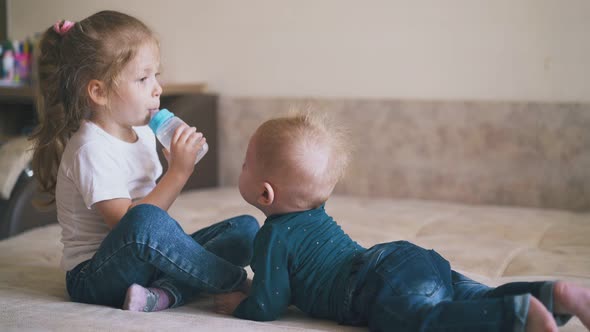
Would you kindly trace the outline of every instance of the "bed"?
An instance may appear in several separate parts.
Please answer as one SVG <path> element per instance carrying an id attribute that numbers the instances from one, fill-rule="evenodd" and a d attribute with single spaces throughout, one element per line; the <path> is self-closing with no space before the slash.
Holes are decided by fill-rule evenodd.
<path id="1" fill-rule="evenodd" d="M 326 208 L 348 233 L 363 246 L 398 239 L 407 239 L 425 247 L 434 248 L 451 261 L 455 268 L 480 281 L 495 284 L 516 280 L 561 279 L 573 280 L 590 287 L 590 214 L 553 210 L 491 206 L 478 206 L 417 200 L 370 199 L 337 194 L 327 202 Z M 32 230 L 0 242 L 0 330 L 200 330 L 251 331 L 306 330 L 361 331 L 366 329 L 341 326 L 329 321 L 317 320 L 305 317 L 292 307 L 281 320 L 265 323 L 244 321 L 212 313 L 212 298 L 201 297 L 182 307 L 155 313 L 134 313 L 112 308 L 70 302 L 65 290 L 64 273 L 59 267 L 61 248 L 59 226 L 55 224 Z M 263 215 L 243 202 L 235 187 L 185 191 L 172 207 L 170 213 L 188 233 L 218 220 L 245 213 L 253 215 L 262 223 Z M 584 331 L 583 326 L 575 319 L 561 331 Z"/>
<path id="2" fill-rule="evenodd" d="M 587 148 L 590 144 L 590 114 L 588 106 L 539 104 L 381 101 L 351 100 L 324 100 L 321 106 L 347 122 L 359 146 L 347 175 L 336 189 L 337 193 L 326 203 L 326 209 L 351 236 L 365 247 L 382 242 L 405 239 L 438 251 L 450 261 L 454 268 L 479 281 L 492 285 L 521 280 L 566 279 L 590 287 L 590 156 Z M 264 323 L 240 320 L 212 313 L 212 297 L 202 296 L 182 307 L 155 313 L 135 313 L 107 307 L 70 302 L 65 290 L 64 273 L 59 267 L 61 250 L 59 225 L 48 224 L 0 241 L 0 330 L 54 331 L 59 330 L 98 330 L 305 331 L 364 331 L 364 328 L 341 326 L 333 322 L 308 318 L 294 308 L 290 308 L 281 320 Z M 254 98 L 225 98 L 220 101 L 218 118 L 219 186 L 184 191 L 171 208 L 170 213 L 189 232 L 226 218 L 241 214 L 253 214 L 261 224 L 264 216 L 242 200 L 236 187 L 237 177 L 249 136 L 260 122 L 300 100 Z M 560 331 L 585 331 L 580 322 L 574 319 Z"/>

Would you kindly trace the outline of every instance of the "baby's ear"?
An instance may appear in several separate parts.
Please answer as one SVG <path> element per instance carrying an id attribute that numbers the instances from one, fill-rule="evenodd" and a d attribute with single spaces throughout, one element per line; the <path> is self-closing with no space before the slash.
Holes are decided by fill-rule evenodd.
<path id="1" fill-rule="evenodd" d="M 273 203 L 274 199 L 274 189 L 270 183 L 268 182 L 263 182 L 262 185 L 262 191 L 258 198 L 257 202 L 263 206 L 269 206 Z"/>
<path id="2" fill-rule="evenodd" d="M 104 82 L 94 79 L 88 83 L 87 90 L 89 96 L 93 102 L 97 105 L 102 106 L 106 106 L 108 102 L 108 94 Z"/>

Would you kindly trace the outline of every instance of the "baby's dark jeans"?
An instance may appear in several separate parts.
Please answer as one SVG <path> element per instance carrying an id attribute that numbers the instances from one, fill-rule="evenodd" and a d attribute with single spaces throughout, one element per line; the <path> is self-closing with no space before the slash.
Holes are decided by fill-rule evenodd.
<path id="1" fill-rule="evenodd" d="M 406 241 L 398 241 L 374 246 L 355 259 L 347 289 L 341 323 L 353 325 L 368 325 L 371 331 L 447 331 L 451 332 L 470 331 L 523 331 L 528 313 L 530 296 L 537 297 L 551 313 L 553 306 L 553 282 L 515 282 L 492 288 L 470 279 L 451 269 L 449 263 L 433 250 L 427 250 Z M 559 326 L 564 324 L 570 317 L 563 315 L 554 315 Z"/>

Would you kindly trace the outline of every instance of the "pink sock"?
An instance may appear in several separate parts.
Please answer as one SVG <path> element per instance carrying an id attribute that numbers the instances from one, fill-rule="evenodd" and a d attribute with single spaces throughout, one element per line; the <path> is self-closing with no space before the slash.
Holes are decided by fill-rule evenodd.
<path id="1" fill-rule="evenodd" d="M 137 284 L 132 284 L 127 291 L 125 301 L 123 305 L 124 310 L 147 312 L 164 310 L 170 306 L 172 297 L 168 292 L 160 288 L 145 288 Z"/>

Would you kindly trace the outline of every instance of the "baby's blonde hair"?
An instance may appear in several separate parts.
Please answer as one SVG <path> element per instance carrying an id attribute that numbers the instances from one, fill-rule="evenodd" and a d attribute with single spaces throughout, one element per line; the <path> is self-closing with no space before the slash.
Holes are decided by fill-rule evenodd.
<path id="1" fill-rule="evenodd" d="M 271 178 L 282 192 L 287 194 L 299 208 L 314 208 L 325 202 L 329 197 L 337 183 L 343 175 L 349 160 L 351 150 L 347 133 L 342 127 L 338 126 L 324 114 L 295 110 L 292 115 L 268 120 L 259 127 L 254 135 L 256 147 L 256 163 L 263 174 Z"/>

